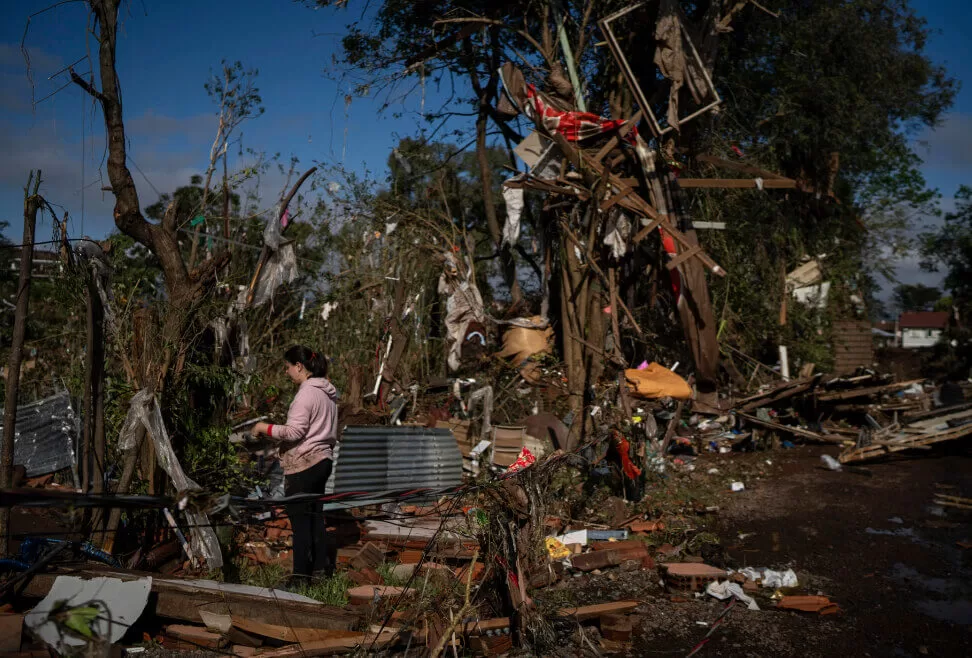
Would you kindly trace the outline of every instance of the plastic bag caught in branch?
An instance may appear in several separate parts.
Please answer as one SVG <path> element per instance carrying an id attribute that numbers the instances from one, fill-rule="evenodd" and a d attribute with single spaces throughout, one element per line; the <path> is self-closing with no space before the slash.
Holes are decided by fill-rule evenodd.
<path id="1" fill-rule="evenodd" d="M 272 252 L 260 274 L 260 276 L 254 289 L 253 306 L 260 306 L 272 299 L 277 289 L 283 284 L 292 282 L 297 276 L 296 250 L 292 241 L 280 245 L 279 249 Z"/>
<path id="2" fill-rule="evenodd" d="M 273 251 L 279 250 L 282 239 L 282 228 L 279 219 L 281 216 L 279 204 L 274 208 L 265 228 L 263 235 L 264 244 Z"/>

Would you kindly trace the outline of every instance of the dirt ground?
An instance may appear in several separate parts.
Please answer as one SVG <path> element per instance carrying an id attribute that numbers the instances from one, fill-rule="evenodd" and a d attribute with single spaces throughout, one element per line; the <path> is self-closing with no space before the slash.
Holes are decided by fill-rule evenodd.
<path id="1" fill-rule="evenodd" d="M 836 449 L 801 447 L 797 449 L 739 455 L 708 455 L 696 461 L 696 470 L 749 471 L 744 491 L 722 495 L 719 513 L 709 527 L 721 537 L 725 563 L 718 566 L 793 568 L 800 579 L 796 594 L 824 594 L 840 605 L 841 613 L 829 616 L 775 610 L 768 589 L 757 595 L 760 612 L 736 605 L 696 655 L 701 656 L 972 656 L 972 550 L 962 550 L 956 542 L 972 539 L 972 512 L 933 505 L 933 493 L 972 496 L 972 458 L 953 449 L 952 454 L 941 452 L 867 465 L 868 474 L 825 471 L 818 457 L 825 452 L 836 454 Z M 726 605 L 709 597 L 675 602 L 660 587 L 653 572 L 613 570 L 596 576 L 583 576 L 576 586 L 595 600 L 634 598 L 646 601 L 637 611 L 635 634 L 628 656 L 688 655 L 705 637 Z M 591 646 L 590 629 L 587 638 L 574 637 L 575 646 Z"/>

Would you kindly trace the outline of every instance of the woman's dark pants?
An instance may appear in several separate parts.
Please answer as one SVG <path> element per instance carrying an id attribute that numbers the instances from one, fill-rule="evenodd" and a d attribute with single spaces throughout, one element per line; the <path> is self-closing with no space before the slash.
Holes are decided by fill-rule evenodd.
<path id="1" fill-rule="evenodd" d="M 325 543 L 326 533 L 326 524 L 320 501 L 287 503 L 285 508 L 291 523 L 293 534 L 293 575 L 298 576 L 330 576 L 333 572 L 333 566 Z M 326 459 L 299 473 L 285 475 L 285 496 L 290 496 L 307 493 L 324 494 L 326 484 L 332 470 L 332 459 Z"/>

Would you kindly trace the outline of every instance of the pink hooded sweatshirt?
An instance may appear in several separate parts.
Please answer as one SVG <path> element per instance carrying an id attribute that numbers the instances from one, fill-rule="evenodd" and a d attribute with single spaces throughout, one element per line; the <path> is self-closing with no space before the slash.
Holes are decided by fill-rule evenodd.
<path id="1" fill-rule="evenodd" d="M 290 406 L 286 424 L 270 425 L 270 435 L 278 444 L 281 465 L 285 474 L 295 474 L 310 468 L 325 459 L 331 459 L 336 442 L 338 417 L 337 406 L 338 392 L 328 379 L 315 377 L 303 382 Z"/>

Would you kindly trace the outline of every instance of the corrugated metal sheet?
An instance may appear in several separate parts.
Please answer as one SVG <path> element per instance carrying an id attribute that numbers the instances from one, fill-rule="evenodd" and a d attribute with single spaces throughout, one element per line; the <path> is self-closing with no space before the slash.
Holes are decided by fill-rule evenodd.
<path id="1" fill-rule="evenodd" d="M 447 429 L 406 426 L 352 426 L 344 429 L 334 455 L 334 475 L 328 480 L 327 493 L 343 493 L 355 491 L 376 492 L 416 487 L 439 488 L 460 485 L 462 480 L 462 457 L 454 435 Z"/>
<path id="2" fill-rule="evenodd" d="M 15 438 L 14 464 L 25 466 L 28 478 L 58 471 L 75 465 L 74 445 L 77 435 L 77 419 L 71 404 L 69 394 L 65 391 L 31 404 L 18 407 Z M 4 429 L 0 424 L 0 437 Z"/>

